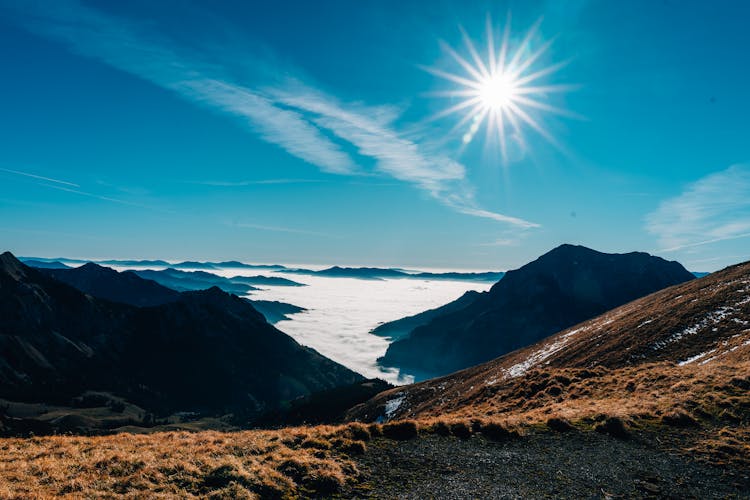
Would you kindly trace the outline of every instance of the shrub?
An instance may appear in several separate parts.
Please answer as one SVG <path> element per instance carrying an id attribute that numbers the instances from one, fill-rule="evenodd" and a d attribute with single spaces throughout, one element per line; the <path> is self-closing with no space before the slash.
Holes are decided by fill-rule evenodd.
<path id="1" fill-rule="evenodd" d="M 360 455 L 365 453 L 367 448 L 365 442 L 357 440 L 347 440 L 338 448 L 349 455 Z"/>
<path id="2" fill-rule="evenodd" d="M 690 415 L 684 412 L 678 410 L 671 413 L 665 415 L 661 417 L 661 421 L 663 424 L 675 427 L 682 427 L 682 428 L 699 426 L 699 422 Z"/>
<path id="3" fill-rule="evenodd" d="M 347 426 L 346 431 L 349 437 L 354 440 L 363 441 L 369 441 L 371 437 L 371 433 L 367 426 L 360 423 L 352 423 Z"/>
<path id="4" fill-rule="evenodd" d="M 561 387 L 557 385 L 554 385 L 547 388 L 546 393 L 554 397 L 558 396 L 563 392 Z"/>
<path id="5" fill-rule="evenodd" d="M 304 478 L 304 483 L 305 487 L 318 495 L 330 495 L 339 491 L 343 485 L 343 480 L 339 477 L 333 474 L 328 473 L 325 471 L 319 471 L 314 474 Z"/>
<path id="6" fill-rule="evenodd" d="M 472 430 L 470 426 L 466 422 L 458 421 L 450 424 L 450 430 L 453 435 L 462 439 L 466 439 L 470 438 L 472 434 Z"/>
<path id="7" fill-rule="evenodd" d="M 496 441 L 500 441 L 508 439 L 517 435 L 514 431 L 509 430 L 501 424 L 496 422 L 488 422 L 483 424 L 481 431 L 482 435 L 489 439 Z"/>
<path id="8" fill-rule="evenodd" d="M 371 424 L 368 426 L 368 430 L 372 438 L 373 437 L 379 437 L 383 436 L 383 434 L 382 425 L 378 424 Z"/>
<path id="9" fill-rule="evenodd" d="M 448 436 L 451 434 L 451 430 L 448 424 L 443 421 L 437 421 L 430 426 L 429 431 L 430 431 L 440 436 Z"/>
<path id="10" fill-rule="evenodd" d="M 331 443 L 325 440 L 311 437 L 310 437 L 301 442 L 300 446 L 303 448 L 314 448 L 316 449 L 327 450 L 331 448 Z"/>
<path id="11" fill-rule="evenodd" d="M 624 421 L 618 417 L 608 417 L 605 421 L 596 425 L 594 430 L 600 433 L 609 435 L 619 439 L 627 439 L 629 436 L 629 431 Z"/>
<path id="12" fill-rule="evenodd" d="M 382 426 L 382 431 L 384 436 L 390 439 L 399 440 L 406 440 L 414 438 L 418 436 L 418 428 L 416 422 L 409 420 L 391 422 Z"/>
<path id="13" fill-rule="evenodd" d="M 559 432 L 566 432 L 575 429 L 571 423 L 565 419 L 557 417 L 553 417 L 548 419 L 546 423 L 549 428 L 554 431 Z"/>

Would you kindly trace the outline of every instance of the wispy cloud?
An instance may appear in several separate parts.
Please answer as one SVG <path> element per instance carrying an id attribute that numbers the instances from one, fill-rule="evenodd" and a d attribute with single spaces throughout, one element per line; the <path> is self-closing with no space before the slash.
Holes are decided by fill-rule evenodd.
<path id="1" fill-rule="evenodd" d="M 173 42 L 139 25 L 87 7 L 74 0 L 61 0 L 50 4 L 32 4 L 25 2 L 10 2 L 11 9 L 32 32 L 61 41 L 80 54 L 94 58 L 171 90 L 194 102 L 235 117 L 247 125 L 264 140 L 329 173 L 350 175 L 365 173 L 362 163 L 374 163 L 376 172 L 417 186 L 445 205 L 461 213 L 493 220 L 521 229 L 529 229 L 539 225 L 519 218 L 486 210 L 478 206 L 464 166 L 423 141 L 419 143 L 406 137 L 396 124 L 401 112 L 394 106 L 370 106 L 359 103 L 345 103 L 297 79 L 272 88 L 251 88 L 232 77 L 232 68 L 219 66 L 216 61 L 227 60 L 226 54 L 214 58 L 202 59 Z M 236 56 L 244 65 L 249 60 L 264 64 L 256 55 L 243 53 Z M 356 156 L 347 151 L 352 145 L 356 151 Z"/>
<path id="2" fill-rule="evenodd" d="M 750 237 L 750 165 L 733 165 L 727 169 L 709 175 L 689 185 L 679 196 L 663 201 L 656 210 L 646 217 L 646 227 L 648 231 L 657 236 L 662 252 L 672 252 L 707 245 L 718 242 Z"/>
<path id="3" fill-rule="evenodd" d="M 32 173 L 14 170 L 9 169 L 0 167 L 0 171 L 26 177 L 35 179 L 74 187 L 80 187 L 79 185 L 68 181 L 61 180 L 38 175 Z"/>

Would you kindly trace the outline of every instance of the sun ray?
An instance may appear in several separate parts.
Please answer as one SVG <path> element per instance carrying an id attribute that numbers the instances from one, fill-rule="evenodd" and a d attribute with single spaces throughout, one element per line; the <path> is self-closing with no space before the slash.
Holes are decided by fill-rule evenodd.
<path id="1" fill-rule="evenodd" d="M 554 106 L 529 98 L 518 95 L 513 97 L 513 102 L 517 104 L 523 104 L 529 107 L 545 111 L 562 116 L 579 119 L 583 119 L 581 116 L 568 110 Z"/>
<path id="2" fill-rule="evenodd" d="M 518 79 L 517 81 L 520 86 L 524 85 L 545 76 L 547 76 L 563 68 L 568 65 L 570 61 L 566 60 L 547 67 L 533 73 L 524 77 Z"/>
<path id="3" fill-rule="evenodd" d="M 534 86 L 529 87 L 525 86 L 520 87 L 516 90 L 515 95 L 536 94 L 543 94 L 567 92 L 577 90 L 581 88 L 581 86 L 577 84 L 560 84 L 556 85 Z M 471 95 L 475 95 L 475 91 L 473 90 Z"/>
<path id="4" fill-rule="evenodd" d="M 553 136 L 536 121 L 521 108 L 512 102 L 509 106 L 512 111 L 526 123 L 535 130 L 552 144 L 557 145 L 557 143 Z"/>
<path id="5" fill-rule="evenodd" d="M 520 75 L 536 61 L 539 57 L 545 53 L 548 48 L 552 45 L 552 39 L 543 44 L 535 51 L 528 57 L 522 60 L 513 70 L 510 74 L 512 78 L 516 78 Z"/>
<path id="6" fill-rule="evenodd" d="M 496 65 L 495 54 L 494 37 L 494 33 L 490 15 L 489 12 L 486 17 L 486 30 L 487 34 L 488 54 L 488 61 L 490 68 L 490 74 L 496 74 L 497 70 Z"/>
<path id="7" fill-rule="evenodd" d="M 508 12 L 505 28 L 504 28 L 502 40 L 499 52 L 497 66 L 497 70 L 502 73 L 505 71 L 505 67 L 506 59 L 508 51 L 508 47 L 510 34 L 511 20 L 511 16 Z"/>
<path id="8" fill-rule="evenodd" d="M 454 82 L 471 88 L 480 89 L 482 84 L 477 81 L 473 81 L 463 77 L 456 75 L 434 68 L 427 67 L 423 67 L 424 70 L 434 75 Z"/>
<path id="9" fill-rule="evenodd" d="M 434 115 L 431 119 L 431 121 L 453 114 L 472 105 L 480 103 L 481 101 L 480 97 L 475 97 L 475 98 L 463 101 L 440 112 Z"/>
<path id="10" fill-rule="evenodd" d="M 447 90 L 445 91 L 434 91 L 423 93 L 424 96 L 435 97 L 443 97 L 447 98 L 462 97 L 474 97 L 478 95 L 478 90 Z"/>
<path id="11" fill-rule="evenodd" d="M 462 139 L 461 150 L 473 141 L 481 126 L 485 126 L 485 144 L 498 140 L 503 164 L 509 160 L 509 139 L 526 151 L 527 145 L 523 129 L 531 129 L 562 150 L 553 136 L 541 122 L 542 113 L 577 118 L 583 117 L 547 102 L 551 95 L 569 91 L 579 87 L 575 85 L 546 83 L 546 78 L 562 69 L 570 62 L 564 61 L 539 68 L 539 63 L 549 52 L 553 39 L 540 44 L 538 37 L 541 19 L 536 21 L 517 44 L 511 45 L 511 21 L 509 13 L 502 34 L 497 38 L 500 46 L 496 46 L 495 30 L 490 16 L 486 17 L 486 39 L 487 47 L 486 62 L 480 55 L 475 44 L 463 28 L 459 27 L 469 57 L 464 56 L 443 42 L 442 47 L 460 67 L 464 73 L 453 73 L 432 67 L 423 68 L 434 75 L 457 85 L 455 89 L 433 92 L 428 95 L 457 99 L 461 100 L 432 116 L 430 121 L 460 112 L 461 117 L 451 129 L 449 135 L 460 131 Z"/>
<path id="12" fill-rule="evenodd" d="M 496 117 L 498 123 L 496 128 L 500 145 L 502 161 L 507 162 L 507 150 L 505 132 L 504 114 L 502 110 L 497 111 L 497 119 Z"/>
<path id="13" fill-rule="evenodd" d="M 539 28 L 541 24 L 541 18 L 537 20 L 524 37 L 521 43 L 515 52 L 507 68 L 507 72 L 512 72 L 519 61 L 522 58 L 525 51 L 531 40 L 536 33 Z"/>
<path id="14" fill-rule="evenodd" d="M 479 122 L 483 117 L 483 113 L 487 111 L 480 102 L 478 103 L 466 113 L 464 117 L 455 124 L 452 128 L 450 132 L 454 132 L 459 129 L 469 121 L 469 120 L 474 119 Z"/>
<path id="15" fill-rule="evenodd" d="M 477 70 L 467 61 L 448 45 L 444 42 L 440 43 L 446 51 L 472 76 L 476 79 L 481 80 L 484 76 Z"/>
<path id="16" fill-rule="evenodd" d="M 468 49 L 472 58 L 477 66 L 477 68 L 482 74 L 485 79 L 491 75 L 478 53 L 473 43 L 463 27 L 459 27 L 460 31 L 461 31 L 464 42 Z"/>

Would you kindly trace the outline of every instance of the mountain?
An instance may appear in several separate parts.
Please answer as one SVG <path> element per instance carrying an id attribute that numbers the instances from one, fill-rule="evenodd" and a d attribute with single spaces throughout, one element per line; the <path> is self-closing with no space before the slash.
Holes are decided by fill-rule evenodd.
<path id="1" fill-rule="evenodd" d="M 259 275 L 257 276 L 236 276 L 228 278 L 229 281 L 235 283 L 242 283 L 250 285 L 271 286 L 306 286 L 306 285 L 286 278 L 275 276 L 263 276 Z"/>
<path id="2" fill-rule="evenodd" d="M 202 290 L 215 286 L 229 293 L 240 295 L 245 295 L 257 288 L 245 283 L 226 278 L 204 271 L 184 271 L 171 268 L 163 270 L 134 270 L 132 272 L 143 278 L 154 281 L 162 285 L 177 291 L 189 291 Z"/>
<path id="3" fill-rule="evenodd" d="M 144 267 L 168 267 L 171 265 L 169 262 L 162 260 L 118 260 L 107 260 L 97 261 L 96 263 L 105 265 L 109 266 L 110 265 L 120 266 L 137 267 L 143 266 Z"/>
<path id="4" fill-rule="evenodd" d="M 42 269 L 42 272 L 70 285 L 85 293 L 108 300 L 138 306 L 154 306 L 176 301 L 179 297 L 179 292 L 172 288 L 160 284 L 156 281 L 140 276 L 157 276 L 160 281 L 170 284 L 184 290 L 190 289 L 189 284 L 196 290 L 207 289 L 217 285 L 229 293 L 234 290 L 244 294 L 246 289 L 240 284 L 229 282 L 224 278 L 206 273 L 198 273 L 199 278 L 195 278 L 195 273 L 174 270 L 158 271 L 126 271 L 120 272 L 92 263 L 88 263 L 77 268 L 61 269 Z M 287 315 L 305 311 L 305 309 L 291 304 L 275 301 L 253 300 L 245 298 L 249 303 L 265 317 L 267 321 L 273 324 L 283 320 L 289 319 Z M 186 278 L 174 278 L 182 275 Z"/>
<path id="5" fill-rule="evenodd" d="M 171 264 L 170 267 L 177 269 L 212 269 L 214 270 L 218 268 L 215 264 L 207 262 L 185 261 L 179 263 Z"/>
<path id="6" fill-rule="evenodd" d="M 245 299 L 257 310 L 264 316 L 269 323 L 274 324 L 284 320 L 290 319 L 287 315 L 294 314 L 306 311 L 306 309 L 295 305 L 278 301 L 258 300 Z"/>
<path id="7" fill-rule="evenodd" d="M 719 426 L 749 425 L 750 418 L 750 261 L 651 294 L 561 331 L 535 344 L 512 352 L 489 362 L 442 377 L 388 391 L 349 412 L 352 419 L 371 420 L 384 416 L 388 407 L 388 418 L 416 418 L 451 415 L 510 417 L 520 421 L 530 421 L 562 415 L 571 420 L 585 417 L 596 423 L 595 415 L 610 412 L 646 423 L 655 420 L 679 427 L 699 426 L 697 420 Z M 728 429 L 721 435 L 730 436 L 735 432 Z"/>
<path id="8" fill-rule="evenodd" d="M 179 292 L 161 285 L 155 281 L 143 278 L 131 271 L 120 272 L 91 262 L 77 268 L 59 269 L 42 269 L 43 273 L 95 297 L 137 306 L 154 306 L 176 301 L 179 297 Z"/>
<path id="9" fill-rule="evenodd" d="M 320 270 L 300 269 L 285 269 L 284 272 L 290 273 L 323 276 L 328 277 L 341 277 L 374 280 L 408 278 L 413 279 L 436 280 L 471 281 L 489 281 L 493 282 L 499 280 L 505 274 L 501 272 L 484 272 L 480 273 L 472 272 L 448 272 L 444 273 L 422 272 L 414 272 L 393 268 L 383 268 L 361 267 L 357 268 L 334 266 L 329 268 Z"/>
<path id="10" fill-rule="evenodd" d="M 372 330 L 371 333 L 376 335 L 390 338 L 392 340 L 399 340 L 408 337 L 411 332 L 416 328 L 427 324 L 435 318 L 462 309 L 475 301 L 481 294 L 475 291 L 468 291 L 456 300 L 443 306 L 397 320 L 381 324 Z"/>
<path id="11" fill-rule="evenodd" d="M 694 279 L 693 275 L 676 262 L 670 262 L 644 253 L 606 254 L 580 246 L 562 245 L 518 269 L 509 272 L 487 292 L 478 295 L 469 305 L 446 306 L 454 311 L 436 316 L 429 323 L 415 328 L 407 338 L 392 343 L 379 362 L 386 366 L 395 366 L 424 378 L 444 374 L 481 363 L 534 342 L 572 325 L 630 301 L 666 287 Z"/>
<path id="12" fill-rule="evenodd" d="M 0 374 L 0 398 L 61 404 L 87 391 L 107 391 L 152 412 L 163 414 L 179 411 L 219 414 L 235 412 L 252 415 L 298 397 L 362 381 L 361 376 L 301 345 L 269 324 L 248 302 L 214 287 L 207 290 L 180 293 L 175 301 L 151 307 L 137 307 L 94 297 L 21 263 L 7 251 L 0 256 Z"/>
<path id="13" fill-rule="evenodd" d="M 501 279 L 505 273 L 501 272 L 446 272 L 442 273 L 424 272 L 410 273 L 407 277 L 411 278 L 431 280 L 473 281 L 484 281 L 495 282 Z"/>
<path id="14" fill-rule="evenodd" d="M 233 268 L 256 269 L 263 269 L 282 270 L 287 268 L 283 265 L 275 264 L 248 264 L 237 261 L 222 261 L 224 262 L 209 263 L 218 268 Z"/>
<path id="15" fill-rule="evenodd" d="M 43 261 L 32 259 L 23 259 L 23 261 L 26 265 L 38 268 L 57 269 L 69 269 L 69 266 L 59 261 Z"/>

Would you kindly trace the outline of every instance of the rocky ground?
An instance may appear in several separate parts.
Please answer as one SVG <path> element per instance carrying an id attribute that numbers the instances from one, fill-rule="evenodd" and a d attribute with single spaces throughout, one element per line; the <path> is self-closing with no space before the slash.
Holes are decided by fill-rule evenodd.
<path id="1" fill-rule="evenodd" d="M 356 460 L 364 479 L 359 485 L 344 492 L 343 497 L 366 498 L 452 499 L 478 498 L 750 498 L 750 471 L 741 467 L 712 465 L 664 450 L 664 446 L 643 436 L 622 440 L 593 432 L 550 433 L 542 432 L 500 442 L 490 441 L 480 436 L 463 439 L 434 435 L 403 441 L 377 439 L 369 443 L 367 452 Z"/>

